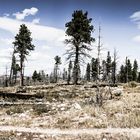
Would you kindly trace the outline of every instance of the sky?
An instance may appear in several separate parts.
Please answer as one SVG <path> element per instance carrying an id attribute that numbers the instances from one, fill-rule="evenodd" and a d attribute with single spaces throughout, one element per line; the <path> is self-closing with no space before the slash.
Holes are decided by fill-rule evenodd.
<path id="1" fill-rule="evenodd" d="M 113 56 L 113 49 L 116 48 L 118 55 L 118 64 L 124 63 L 126 55 L 132 60 L 137 59 L 140 65 L 140 7 L 140 0 L 1 0 L 0 7 L 0 75 L 5 74 L 5 69 L 7 65 L 8 69 L 8 73 L 10 69 L 11 58 L 13 47 L 12 43 L 16 34 L 18 33 L 20 25 L 24 23 L 28 27 L 32 34 L 31 35 L 33 39 L 33 44 L 35 45 L 35 49 L 27 58 L 25 65 L 25 75 L 32 75 L 34 70 L 43 70 L 47 73 L 49 73 L 53 70 L 54 64 L 54 57 L 57 55 L 61 56 L 62 60 L 61 70 L 63 67 L 67 67 L 66 57 L 64 54 L 69 47 L 64 44 L 65 34 L 65 24 L 71 20 L 72 14 L 74 10 L 79 10 L 88 11 L 88 17 L 92 19 L 92 24 L 95 30 L 92 35 L 96 40 L 92 45 L 92 50 L 90 53 L 92 57 L 97 57 L 98 28 L 100 23 L 101 27 L 101 40 L 103 49 L 102 54 L 103 60 L 106 56 L 109 50 Z M 90 62 L 90 59 L 87 59 L 86 62 Z M 84 66 L 82 69 L 84 70 Z"/>

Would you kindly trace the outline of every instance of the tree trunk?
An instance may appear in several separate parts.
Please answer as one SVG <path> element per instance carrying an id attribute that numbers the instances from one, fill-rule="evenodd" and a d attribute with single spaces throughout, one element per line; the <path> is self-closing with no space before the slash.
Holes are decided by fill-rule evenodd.
<path id="1" fill-rule="evenodd" d="M 20 61 L 20 86 L 23 86 L 24 84 L 23 79 L 24 81 L 23 76 L 23 61 L 21 56 Z"/>
<path id="2" fill-rule="evenodd" d="M 16 85 L 17 81 L 17 72 L 15 75 L 15 80 L 14 84 Z"/>
<path id="3" fill-rule="evenodd" d="M 58 81 L 58 66 L 56 64 L 56 69 L 55 78 L 56 82 L 55 80 L 56 84 Z"/>
<path id="4" fill-rule="evenodd" d="M 77 45 L 76 47 L 76 53 L 74 67 L 74 84 L 76 84 L 77 86 L 78 82 L 78 75 L 79 77 L 78 73 L 78 69 L 79 57 L 79 49 Z"/>
<path id="5" fill-rule="evenodd" d="M 69 86 L 71 79 L 71 70 L 68 71 L 68 76 L 67 83 Z"/>

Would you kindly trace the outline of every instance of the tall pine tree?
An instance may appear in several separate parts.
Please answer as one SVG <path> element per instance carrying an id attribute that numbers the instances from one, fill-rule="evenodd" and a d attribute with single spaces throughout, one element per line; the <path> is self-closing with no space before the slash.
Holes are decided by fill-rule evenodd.
<path id="1" fill-rule="evenodd" d="M 88 18 L 88 12 L 85 12 L 85 13 L 81 10 L 76 10 L 78 11 L 74 11 L 74 13 L 72 15 L 72 20 L 69 22 L 65 24 L 66 28 L 66 33 L 70 38 L 65 40 L 66 42 L 66 44 L 71 44 L 72 46 L 67 52 L 68 56 L 67 60 L 74 58 L 74 65 L 73 72 L 74 84 L 78 84 L 79 75 L 80 63 L 82 60 L 83 62 L 83 57 L 87 57 L 91 56 L 85 51 L 90 51 L 91 49 L 90 43 L 94 41 L 94 40 L 91 36 L 91 35 L 93 31 L 93 26 L 91 24 L 92 19 L 90 18 Z"/>
<path id="2" fill-rule="evenodd" d="M 20 62 L 20 86 L 22 86 L 25 84 L 23 83 L 24 77 L 23 66 L 24 62 L 29 54 L 30 52 L 30 51 L 34 50 L 34 46 L 35 47 L 32 43 L 31 33 L 28 28 L 27 28 L 25 24 L 22 24 L 20 27 L 19 32 L 15 37 L 15 41 L 13 43 L 15 47 L 15 53 L 18 53 L 19 54 Z"/>

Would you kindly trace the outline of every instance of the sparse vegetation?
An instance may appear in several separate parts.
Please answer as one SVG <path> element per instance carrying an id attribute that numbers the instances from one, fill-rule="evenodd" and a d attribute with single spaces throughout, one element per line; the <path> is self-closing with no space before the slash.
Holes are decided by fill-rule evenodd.
<path id="1" fill-rule="evenodd" d="M 34 127 L 40 128 L 63 129 L 72 130 L 85 129 L 89 129 L 88 131 L 95 129 L 102 130 L 110 128 L 117 128 L 121 129 L 129 128 L 133 129 L 140 128 L 140 74 L 137 61 L 136 59 L 132 65 L 132 62 L 127 56 L 124 64 L 122 64 L 119 71 L 117 71 L 117 53 L 114 49 L 113 59 L 110 51 L 107 52 L 107 57 L 101 60 L 101 34 L 100 36 L 101 26 L 99 26 L 99 33 L 97 50 L 97 57 L 89 55 L 89 51 L 91 51 L 92 44 L 95 40 L 92 36 L 94 29 L 91 18 L 88 18 L 88 11 L 77 10 L 73 12 L 71 21 L 70 21 L 65 24 L 66 32 L 65 44 L 70 47 L 66 53 L 67 55 L 68 65 L 64 67 L 63 72 L 59 67 L 62 63 L 61 56 L 57 55 L 54 58 L 54 68 L 50 74 L 47 74 L 45 70 L 35 71 L 33 72 L 32 76 L 25 77 L 24 74 L 25 61 L 30 52 L 34 50 L 35 47 L 32 43 L 31 33 L 25 24 L 20 25 L 19 33 L 15 37 L 14 46 L 10 74 L 8 77 L 6 66 L 6 75 L 2 82 L 5 87 L 0 87 L 0 126 L 15 126 L 16 128 L 23 127 L 36 128 Z M 3 134 L 0 129 L 0 140 L 2 135 L 3 135 L 2 139 L 6 139 L 10 136 L 13 140 L 16 136 L 20 139 L 25 138 L 31 139 L 40 137 L 43 140 L 51 137 L 45 135 L 41 136 L 39 132 L 35 135 L 32 131 L 28 133 L 23 131 L 19 135 L 16 131 Z M 76 136 L 71 136 L 70 139 L 99 139 L 110 138 L 118 136 L 118 134 L 110 132 L 107 134 L 102 132 L 97 138 L 96 134 L 92 136 L 84 134 Z M 85 57 L 92 58 L 87 61 L 84 67 L 85 71 L 81 69 L 81 64 L 85 63 Z M 129 136 L 124 133 L 118 137 L 124 139 L 129 139 Z M 64 135 L 62 139 L 68 137 Z M 61 139 L 61 136 L 55 136 Z M 19 78 L 18 72 L 20 72 L 20 76 Z M 20 83 L 20 87 L 16 85 Z"/>

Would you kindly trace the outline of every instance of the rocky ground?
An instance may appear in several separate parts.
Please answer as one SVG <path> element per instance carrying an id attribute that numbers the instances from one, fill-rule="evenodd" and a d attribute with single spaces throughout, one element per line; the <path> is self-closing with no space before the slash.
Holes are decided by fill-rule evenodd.
<path id="1" fill-rule="evenodd" d="M 46 139 L 51 140 L 56 139 L 61 140 L 65 139 L 69 140 L 80 139 L 98 139 L 105 139 L 119 140 L 119 138 L 126 140 L 132 139 L 140 139 L 138 133 L 137 128 L 140 128 L 140 87 L 138 86 L 134 88 L 133 87 L 121 86 L 119 88 L 122 92 L 111 100 L 109 98 L 108 89 L 104 87 L 100 89 L 104 98 L 102 107 L 98 107 L 95 103 L 96 88 L 94 88 L 90 85 L 80 85 L 76 86 L 70 85 L 49 85 L 45 86 L 38 86 L 26 87 L 22 90 L 29 94 L 37 94 L 38 98 L 25 99 L 7 98 L 0 97 L 0 139 L 7 139 L 9 138 L 17 140 L 20 139 L 32 139 L 36 140 L 42 139 L 42 140 Z M 76 135 L 63 133 L 55 134 L 42 133 L 22 131 L 13 131 L 11 130 L 22 127 L 26 130 L 30 129 L 40 129 L 44 132 L 46 132 L 46 129 L 52 130 L 54 132 L 55 129 L 72 132 L 73 131 L 83 131 Z M 10 93 L 19 91 L 19 89 L 12 87 L 14 88 L 1 88 L 0 91 L 3 92 L 10 92 Z M 10 129 L 10 131 L 3 129 L 9 127 L 14 129 Z M 110 89 L 113 91 L 117 90 L 117 88 Z M 100 133 L 96 133 L 98 129 Z M 91 134 L 86 132 L 91 131 Z M 102 131 L 104 129 L 107 131 Z M 82 129 L 86 129 L 85 131 Z M 110 131 L 107 130 L 110 129 Z"/>

